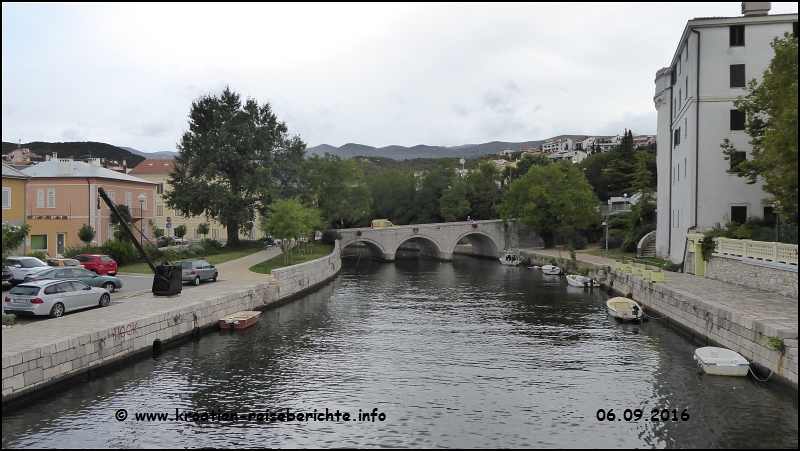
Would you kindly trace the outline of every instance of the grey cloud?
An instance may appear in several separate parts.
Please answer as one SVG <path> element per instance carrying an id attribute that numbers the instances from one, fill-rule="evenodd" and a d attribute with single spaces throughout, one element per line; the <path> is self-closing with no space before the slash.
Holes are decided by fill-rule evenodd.
<path id="1" fill-rule="evenodd" d="M 67 142 L 83 141 L 87 141 L 84 134 L 73 128 L 63 130 L 61 135 L 63 139 Z"/>

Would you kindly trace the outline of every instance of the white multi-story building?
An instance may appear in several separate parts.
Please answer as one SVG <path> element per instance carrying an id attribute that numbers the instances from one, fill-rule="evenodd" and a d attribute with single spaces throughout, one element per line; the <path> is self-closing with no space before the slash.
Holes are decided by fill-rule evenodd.
<path id="1" fill-rule="evenodd" d="M 659 70 L 655 77 L 656 93 L 654 100 L 657 111 L 658 171 L 657 255 L 678 263 L 683 261 L 687 243 L 686 233 L 692 231 L 704 232 L 718 223 L 723 225 L 729 221 L 743 222 L 749 216 L 772 216 L 772 206 L 761 201 L 768 195 L 762 189 L 763 183 L 747 184 L 747 179 L 728 172 L 732 165 L 724 157 L 720 145 L 726 137 L 749 158 L 750 152 L 749 137 L 744 130 L 744 115 L 734 107 L 733 102 L 739 96 L 746 94 L 746 81 L 754 78 L 759 82 L 775 53 L 769 43 L 788 32 L 796 32 L 798 14 L 768 15 L 770 2 L 742 2 L 742 17 L 699 18 L 688 21 L 669 67 Z"/>

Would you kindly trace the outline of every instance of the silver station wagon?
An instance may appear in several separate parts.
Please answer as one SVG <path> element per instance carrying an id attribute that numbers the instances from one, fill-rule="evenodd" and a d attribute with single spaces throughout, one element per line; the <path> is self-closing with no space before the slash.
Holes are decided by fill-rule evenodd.
<path id="1" fill-rule="evenodd" d="M 194 260 L 184 260 L 175 262 L 175 266 L 180 267 L 182 271 L 182 279 L 184 282 L 188 281 L 192 282 L 195 286 L 199 285 L 201 280 L 211 280 L 215 282 L 218 275 L 218 271 L 213 265 L 202 259 L 196 259 Z"/>
<path id="2" fill-rule="evenodd" d="M 96 306 L 105 307 L 109 305 L 111 301 L 110 295 L 105 289 L 92 287 L 78 280 L 61 280 L 51 279 L 47 280 L 26 282 L 15 286 L 5 298 L 3 304 L 3 312 L 8 314 L 27 315 L 48 315 L 54 318 L 62 316 L 64 313 Z"/>

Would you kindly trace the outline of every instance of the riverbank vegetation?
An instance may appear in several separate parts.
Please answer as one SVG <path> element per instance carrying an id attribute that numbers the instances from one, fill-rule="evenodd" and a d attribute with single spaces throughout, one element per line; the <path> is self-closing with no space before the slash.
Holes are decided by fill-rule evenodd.
<path id="1" fill-rule="evenodd" d="M 250 268 L 250 271 L 265 274 L 270 274 L 271 270 L 294 265 L 321 258 L 331 254 L 335 246 L 321 243 L 316 243 L 313 247 L 313 252 L 307 251 L 301 255 L 293 258 L 292 262 L 287 264 L 281 254 L 268 260 L 255 265 Z"/>

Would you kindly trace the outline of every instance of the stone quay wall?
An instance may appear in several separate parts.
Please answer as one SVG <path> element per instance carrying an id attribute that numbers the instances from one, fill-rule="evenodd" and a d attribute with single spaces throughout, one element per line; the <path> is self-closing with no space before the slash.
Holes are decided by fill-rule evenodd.
<path id="1" fill-rule="evenodd" d="M 220 319 L 239 311 L 264 309 L 284 302 L 327 281 L 336 275 L 341 267 L 340 249 L 337 241 L 332 254 L 323 258 L 297 265 L 272 271 L 272 282 L 254 284 L 245 289 L 223 290 L 211 285 L 206 290 L 205 299 L 188 302 L 176 297 L 181 307 L 164 307 L 164 298 L 144 297 L 142 305 L 149 304 L 142 310 L 154 312 L 111 324 L 89 333 L 84 333 L 45 345 L 32 345 L 30 350 L 2 356 L 2 400 L 4 407 L 31 392 L 58 386 L 62 381 L 75 377 L 83 377 L 106 365 L 119 363 L 170 341 L 200 333 L 201 329 L 215 327 Z M 105 308 L 96 312 L 106 313 Z"/>
<path id="2" fill-rule="evenodd" d="M 793 298 L 798 300 L 798 266 L 766 262 L 718 254 L 713 254 L 707 263 L 706 272 L 706 277 L 713 279 L 757 289 L 763 291 L 770 292 Z"/>
<path id="3" fill-rule="evenodd" d="M 578 260 L 578 264 L 590 269 L 589 275 L 612 286 L 612 291 L 619 295 L 633 293 L 633 299 L 645 306 L 647 314 L 653 312 L 659 317 L 667 317 L 667 323 L 706 345 L 724 347 L 739 353 L 762 370 L 771 371 L 786 385 L 796 391 L 798 387 L 798 362 L 797 331 L 783 328 L 779 325 L 765 320 L 760 321 L 748 318 L 717 303 L 667 286 L 661 283 L 654 283 L 637 276 L 610 268 L 610 277 L 605 276 L 609 267 Z M 555 258 L 551 256 L 527 251 L 523 251 L 521 255 L 534 263 L 548 264 Z M 767 346 L 765 337 L 779 337 L 786 345 L 784 354 Z"/>

